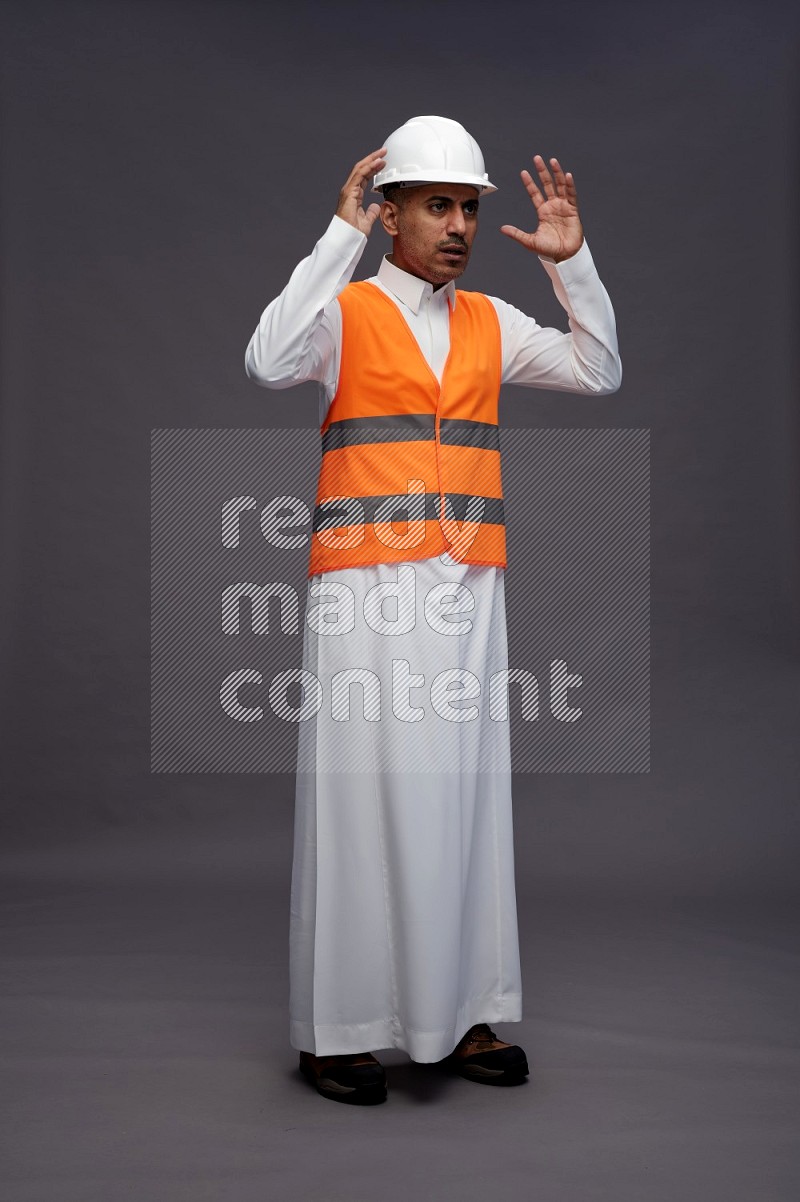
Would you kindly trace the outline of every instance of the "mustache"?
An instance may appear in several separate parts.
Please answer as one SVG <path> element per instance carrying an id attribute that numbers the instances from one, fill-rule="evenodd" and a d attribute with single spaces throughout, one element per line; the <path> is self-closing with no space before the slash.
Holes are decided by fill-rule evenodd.
<path id="1" fill-rule="evenodd" d="M 467 249 L 466 242 L 461 239 L 452 239 L 447 242 L 439 245 L 439 249 L 457 249 L 466 250 Z"/>

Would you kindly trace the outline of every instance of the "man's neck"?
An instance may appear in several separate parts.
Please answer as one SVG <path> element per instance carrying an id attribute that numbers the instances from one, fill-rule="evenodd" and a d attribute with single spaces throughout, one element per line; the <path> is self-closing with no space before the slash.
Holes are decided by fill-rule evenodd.
<path id="1" fill-rule="evenodd" d="M 418 279 L 430 284 L 434 292 L 446 286 L 447 281 L 437 283 L 422 276 L 395 262 L 393 254 L 389 252 L 386 256 L 387 261 L 397 268 Z"/>

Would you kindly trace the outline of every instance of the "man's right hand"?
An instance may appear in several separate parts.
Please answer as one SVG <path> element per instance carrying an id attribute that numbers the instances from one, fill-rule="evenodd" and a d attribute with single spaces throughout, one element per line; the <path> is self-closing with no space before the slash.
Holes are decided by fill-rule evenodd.
<path id="1" fill-rule="evenodd" d="M 356 163 L 340 193 L 336 214 L 341 218 L 368 236 L 380 212 L 380 205 L 373 202 L 365 212 L 363 206 L 364 190 L 368 180 L 385 166 L 385 155 L 387 147 L 383 147 Z"/>

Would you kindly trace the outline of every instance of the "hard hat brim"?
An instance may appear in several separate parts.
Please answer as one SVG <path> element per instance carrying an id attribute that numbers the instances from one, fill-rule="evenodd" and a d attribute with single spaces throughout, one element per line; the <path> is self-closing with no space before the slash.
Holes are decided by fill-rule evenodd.
<path id="1" fill-rule="evenodd" d="M 385 169 L 374 176 L 371 191 L 380 194 L 385 187 L 406 183 L 413 183 L 418 185 L 439 183 L 462 184 L 477 188 L 482 195 L 498 191 L 497 187 L 490 182 L 487 175 L 480 176 L 476 174 L 440 169 L 435 172 L 428 173 L 424 171 L 404 172 L 393 169 Z"/>

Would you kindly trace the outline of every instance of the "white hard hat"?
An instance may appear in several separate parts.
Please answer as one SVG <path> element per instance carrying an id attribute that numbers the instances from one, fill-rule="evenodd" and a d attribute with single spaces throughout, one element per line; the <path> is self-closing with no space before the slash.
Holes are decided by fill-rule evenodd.
<path id="1" fill-rule="evenodd" d="M 386 165 L 373 179 L 372 191 L 378 192 L 389 186 L 417 183 L 451 183 L 466 184 L 478 188 L 481 193 L 490 193 L 498 190 L 489 181 L 484 168 L 484 159 L 478 144 L 461 124 L 451 119 L 438 116 L 418 116 L 410 119 L 386 138 Z"/>

